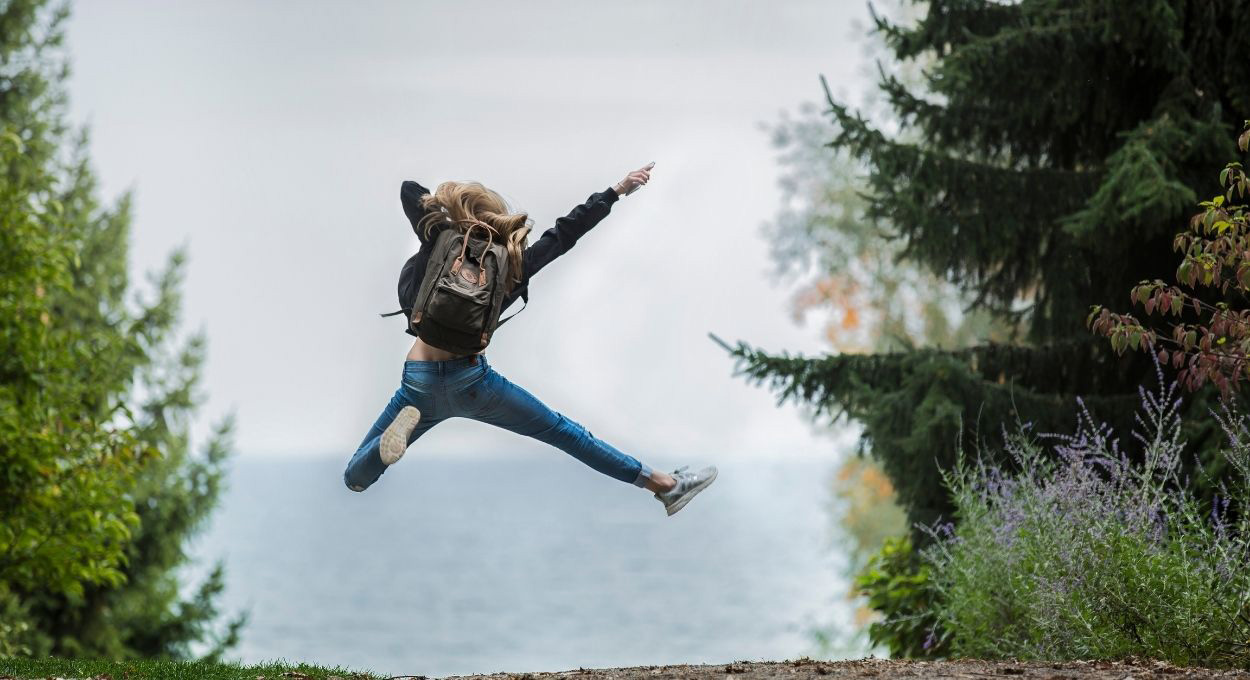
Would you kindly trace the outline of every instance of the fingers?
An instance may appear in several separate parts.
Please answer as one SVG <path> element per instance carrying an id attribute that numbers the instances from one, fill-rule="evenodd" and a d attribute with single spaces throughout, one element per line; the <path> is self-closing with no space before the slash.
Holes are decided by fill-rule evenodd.
<path id="1" fill-rule="evenodd" d="M 650 170 L 654 165 L 654 161 L 636 171 L 629 172 L 622 184 L 626 186 L 627 191 L 631 192 L 636 188 L 647 183 L 650 178 Z"/>

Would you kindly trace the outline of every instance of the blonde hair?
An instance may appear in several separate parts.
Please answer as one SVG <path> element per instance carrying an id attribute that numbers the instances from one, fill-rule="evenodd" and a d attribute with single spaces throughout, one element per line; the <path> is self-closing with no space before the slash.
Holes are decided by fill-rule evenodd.
<path id="1" fill-rule="evenodd" d="M 522 253 L 526 246 L 532 223 L 526 212 L 512 212 L 504 198 L 497 192 L 476 181 L 447 181 L 439 184 L 434 191 L 421 197 L 421 205 L 427 214 L 422 217 L 417 226 L 428 240 L 435 228 L 454 225 L 462 231 L 467 230 L 471 221 L 480 221 L 493 228 L 506 245 L 509 261 L 509 291 L 520 282 L 522 274 Z"/>

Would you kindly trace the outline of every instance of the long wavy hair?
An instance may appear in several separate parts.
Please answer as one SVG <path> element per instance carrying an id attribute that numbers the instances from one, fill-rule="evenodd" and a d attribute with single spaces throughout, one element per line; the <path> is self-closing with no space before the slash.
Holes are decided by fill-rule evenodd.
<path id="1" fill-rule="evenodd" d="M 513 212 L 500 194 L 477 181 L 447 181 L 439 184 L 433 192 L 422 196 L 421 205 L 428 213 L 418 222 L 418 227 L 428 239 L 434 231 L 454 224 L 462 231 L 468 230 L 469 224 L 454 220 L 475 219 L 485 223 L 497 231 L 496 239 L 502 239 L 507 248 L 509 261 L 509 291 L 520 283 L 522 272 L 522 253 L 526 246 L 532 223 L 526 212 Z"/>

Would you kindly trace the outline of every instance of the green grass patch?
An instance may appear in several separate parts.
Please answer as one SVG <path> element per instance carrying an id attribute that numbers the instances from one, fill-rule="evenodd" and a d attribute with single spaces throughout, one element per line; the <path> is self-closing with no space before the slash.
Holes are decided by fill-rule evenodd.
<path id="1" fill-rule="evenodd" d="M 323 680 L 334 678 L 345 680 L 373 680 L 386 677 L 365 671 L 352 670 L 339 667 L 328 668 L 303 664 L 291 664 L 281 661 L 255 665 L 242 665 L 235 663 L 137 660 L 133 661 L 102 661 L 52 658 L 37 659 L 11 657 L 0 659 L 0 680 L 58 678 L 74 679 L 147 680 L 263 680 Z"/>

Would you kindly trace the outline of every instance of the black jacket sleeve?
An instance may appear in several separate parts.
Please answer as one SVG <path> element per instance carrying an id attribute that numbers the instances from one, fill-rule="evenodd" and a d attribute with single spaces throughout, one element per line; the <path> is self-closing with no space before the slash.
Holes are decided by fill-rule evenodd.
<path id="1" fill-rule="evenodd" d="M 423 195 L 430 193 L 428 189 L 416 182 L 408 180 L 401 183 L 400 197 L 403 210 L 420 242 L 424 244 L 427 240 L 422 230 L 418 230 L 418 223 L 427 212 L 421 207 L 420 200 Z"/>
<path id="2" fill-rule="evenodd" d="M 523 251 L 522 265 L 522 277 L 518 288 L 524 287 L 532 276 L 557 257 L 568 251 L 577 241 L 583 235 L 609 214 L 612 205 L 620 198 L 612 187 L 592 194 L 585 203 L 575 207 L 565 216 L 556 219 L 555 225 L 544 232 L 539 239 Z"/>

